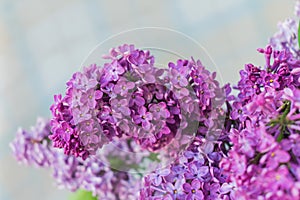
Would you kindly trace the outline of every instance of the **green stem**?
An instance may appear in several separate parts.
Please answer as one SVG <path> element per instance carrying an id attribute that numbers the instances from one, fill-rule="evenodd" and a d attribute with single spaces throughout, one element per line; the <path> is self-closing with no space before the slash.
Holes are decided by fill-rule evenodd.
<path id="1" fill-rule="evenodd" d="M 77 191 L 70 196 L 69 200 L 97 200 L 97 197 L 93 196 L 92 193 L 92 192 L 84 190 L 79 190 Z"/>
<path id="2" fill-rule="evenodd" d="M 250 164 L 258 164 L 258 163 L 261 158 L 265 153 L 257 153 L 257 154 L 250 162 Z"/>

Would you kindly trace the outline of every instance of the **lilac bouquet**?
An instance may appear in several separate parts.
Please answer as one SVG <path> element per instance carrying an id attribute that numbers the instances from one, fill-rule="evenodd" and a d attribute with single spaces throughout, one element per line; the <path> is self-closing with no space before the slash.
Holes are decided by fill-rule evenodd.
<path id="1" fill-rule="evenodd" d="M 216 73 L 208 71 L 200 61 L 193 58 L 188 60 L 180 59 L 174 62 L 170 62 L 166 68 L 159 68 L 150 52 L 125 44 L 110 50 L 109 54 L 102 57 L 107 61 L 102 67 L 93 64 L 74 74 L 67 83 L 65 95 L 55 95 L 53 104 L 50 108 L 52 115 L 50 119 L 39 118 L 36 125 L 29 132 L 20 128 L 11 146 L 15 157 L 20 163 L 51 169 L 55 180 L 59 188 L 65 188 L 78 193 L 77 198 L 85 199 L 118 200 L 128 199 L 155 200 L 211 200 L 218 199 L 231 200 L 240 199 L 279 200 L 300 199 L 300 53 L 297 34 L 298 26 L 295 20 L 289 19 L 279 24 L 279 30 L 271 39 L 267 47 L 257 49 L 265 58 L 265 63 L 261 66 L 246 64 L 245 69 L 240 71 L 240 81 L 232 88 L 237 91 L 237 95 L 233 95 L 230 84 L 222 86 L 216 79 Z M 297 1 L 296 15 L 300 16 L 300 5 Z"/>

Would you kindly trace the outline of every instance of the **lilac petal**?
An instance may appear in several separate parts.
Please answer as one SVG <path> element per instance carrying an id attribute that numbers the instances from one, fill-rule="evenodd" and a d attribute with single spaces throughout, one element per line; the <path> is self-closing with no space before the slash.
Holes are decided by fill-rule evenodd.
<path id="1" fill-rule="evenodd" d="M 103 92 L 99 90 L 96 90 L 94 96 L 95 94 L 95 99 L 101 99 L 103 95 Z"/>
<path id="2" fill-rule="evenodd" d="M 195 189 L 199 189 L 200 187 L 200 181 L 196 179 L 194 179 L 191 184 L 191 186 Z"/>
<path id="3" fill-rule="evenodd" d="M 235 110 L 234 110 L 230 113 L 230 117 L 234 120 L 236 120 L 238 117 L 238 112 Z"/>
<path id="4" fill-rule="evenodd" d="M 275 154 L 277 161 L 278 159 L 278 162 L 284 163 L 289 161 L 290 159 L 290 155 L 286 152 L 281 150 L 279 150 L 275 152 L 276 156 Z"/>
<path id="5" fill-rule="evenodd" d="M 223 183 L 220 189 L 220 193 L 223 194 L 230 193 L 228 192 L 232 191 L 233 187 L 234 186 L 228 183 Z"/>
<path id="6" fill-rule="evenodd" d="M 146 112 L 146 108 L 144 106 L 140 106 L 142 107 L 139 107 L 138 111 L 140 115 L 144 115 Z"/>
<path id="7" fill-rule="evenodd" d="M 126 85 L 127 89 L 133 89 L 135 86 L 136 85 L 132 82 L 128 82 Z"/>
<path id="8" fill-rule="evenodd" d="M 119 128 L 126 133 L 128 133 L 130 129 L 128 125 L 128 122 L 123 120 L 124 121 L 121 121 L 118 125 Z"/>
<path id="9" fill-rule="evenodd" d="M 70 139 L 70 132 L 66 132 L 66 130 L 63 135 L 63 137 L 64 141 L 68 142 Z"/>
<path id="10" fill-rule="evenodd" d="M 196 192 L 196 196 L 195 194 L 194 199 L 199 200 L 203 200 L 204 198 L 203 192 L 199 190 Z"/>
<path id="11" fill-rule="evenodd" d="M 126 116 L 129 116 L 130 114 L 130 109 L 127 107 L 121 107 L 120 110 L 122 113 L 123 114 Z"/>
<path id="12" fill-rule="evenodd" d="M 185 151 L 184 154 L 185 157 L 189 159 L 193 158 L 194 156 L 194 152 L 190 151 Z"/>
<path id="13" fill-rule="evenodd" d="M 142 122 L 142 126 L 145 130 L 149 130 L 151 125 L 148 121 L 144 121 Z"/>
<path id="14" fill-rule="evenodd" d="M 97 80 L 93 79 L 91 80 L 89 80 L 88 85 L 89 88 L 93 88 L 98 84 Z"/>
<path id="15" fill-rule="evenodd" d="M 267 163 L 267 168 L 268 166 L 271 170 L 276 168 L 278 166 L 278 162 L 273 158 L 269 158 L 268 162 Z"/>
<path id="16" fill-rule="evenodd" d="M 122 90 L 122 84 L 118 83 L 120 84 L 115 85 L 114 90 L 115 93 L 120 94 Z"/>
<path id="17" fill-rule="evenodd" d="M 166 175 L 170 174 L 170 169 L 162 169 L 164 170 L 160 170 L 160 175 L 163 176 L 168 176 Z"/>
<path id="18" fill-rule="evenodd" d="M 180 83 L 180 86 L 184 87 L 188 85 L 188 82 L 186 78 L 184 77 L 182 77 L 179 83 Z"/>
<path id="19" fill-rule="evenodd" d="M 81 140 L 81 141 L 84 146 L 88 144 L 89 140 L 88 136 L 85 134 L 80 138 Z"/>
<path id="20" fill-rule="evenodd" d="M 134 118 L 133 119 L 136 124 L 140 124 L 141 122 L 142 121 L 140 116 L 136 115 L 132 117 Z"/>
<path id="21" fill-rule="evenodd" d="M 156 79 L 154 78 L 156 77 L 151 74 L 147 74 L 144 76 L 144 80 L 148 83 L 155 83 Z"/>
<path id="22" fill-rule="evenodd" d="M 199 168 L 198 173 L 201 177 L 202 176 L 206 175 L 209 171 L 209 170 L 208 166 L 203 166 Z"/>
<path id="23" fill-rule="evenodd" d="M 299 157 L 300 155 L 300 144 L 298 143 L 296 144 L 295 145 L 292 149 L 292 151 L 295 155 L 295 156 Z"/>
<path id="24" fill-rule="evenodd" d="M 176 189 L 172 183 L 168 182 L 165 184 L 165 187 L 166 191 L 172 194 L 174 189 Z"/>
<path id="25" fill-rule="evenodd" d="M 189 183 L 185 183 L 183 184 L 183 188 L 186 192 L 190 192 L 192 188 L 190 184 Z"/>
<path id="26" fill-rule="evenodd" d="M 189 94 L 189 90 L 187 88 L 184 88 L 180 89 L 180 94 L 183 96 L 188 96 Z"/>
<path id="27" fill-rule="evenodd" d="M 171 107 L 170 110 L 171 113 L 175 115 L 181 114 L 180 113 L 180 109 L 177 107 Z"/>
<path id="28" fill-rule="evenodd" d="M 142 106 L 146 103 L 145 102 L 144 98 L 140 97 L 141 96 L 136 96 L 136 98 L 135 102 L 138 106 Z"/>
<path id="29" fill-rule="evenodd" d="M 93 135 L 90 137 L 90 141 L 95 144 L 99 142 L 99 137 L 97 135 Z"/>
<path id="30" fill-rule="evenodd" d="M 157 186 L 161 184 L 162 180 L 161 176 L 157 176 L 153 179 L 155 180 L 153 181 L 155 186 Z"/>

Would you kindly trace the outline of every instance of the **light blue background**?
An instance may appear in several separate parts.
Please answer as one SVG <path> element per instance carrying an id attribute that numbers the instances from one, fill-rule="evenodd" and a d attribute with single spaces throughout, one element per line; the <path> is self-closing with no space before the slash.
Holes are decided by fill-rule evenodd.
<path id="1" fill-rule="evenodd" d="M 256 48 L 266 46 L 269 37 L 276 31 L 277 22 L 293 15 L 294 0 L 209 0 L 141 1 L 134 0 L 116 1 L 108 1 L 34 0 L 0 0 L 0 163 L 0 200 L 11 200 L 66 199 L 67 192 L 56 189 L 50 176 L 50 172 L 46 170 L 38 170 L 27 167 L 19 166 L 12 157 L 8 144 L 13 139 L 15 132 L 20 125 L 26 128 L 35 123 L 36 116 L 50 116 L 49 106 L 52 102 L 52 95 L 64 91 L 65 83 L 74 71 L 78 69 L 83 60 L 97 44 L 113 34 L 133 28 L 148 26 L 158 26 L 170 28 L 180 31 L 192 37 L 204 46 L 217 65 L 225 82 L 234 82 L 238 80 L 238 70 L 243 68 L 244 64 L 252 61 L 257 64 L 263 64 L 263 57 L 256 54 Z M 184 45 L 177 41 L 172 41 L 178 45 Z"/>

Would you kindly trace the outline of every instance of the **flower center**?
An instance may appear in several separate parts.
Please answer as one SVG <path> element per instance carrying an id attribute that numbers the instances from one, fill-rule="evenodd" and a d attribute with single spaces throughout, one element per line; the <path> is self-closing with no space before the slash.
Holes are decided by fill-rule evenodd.
<path id="1" fill-rule="evenodd" d="M 179 193 L 178 192 L 177 189 L 174 189 L 173 192 L 175 194 Z"/>
<path id="2" fill-rule="evenodd" d="M 275 155 L 275 153 L 273 151 L 271 154 L 271 157 L 274 157 Z"/>
<path id="3" fill-rule="evenodd" d="M 197 191 L 194 189 L 192 189 L 191 192 L 194 193 Z"/>

